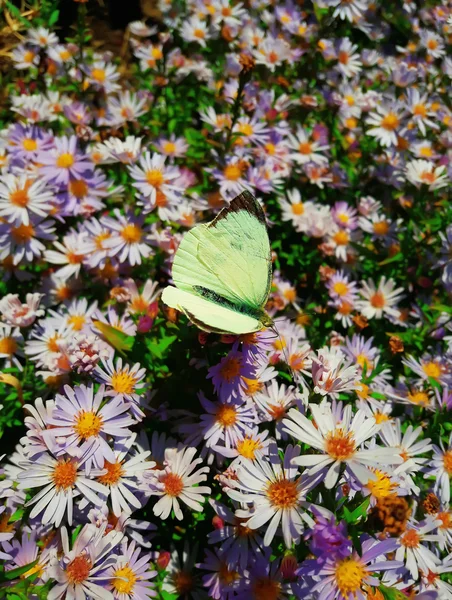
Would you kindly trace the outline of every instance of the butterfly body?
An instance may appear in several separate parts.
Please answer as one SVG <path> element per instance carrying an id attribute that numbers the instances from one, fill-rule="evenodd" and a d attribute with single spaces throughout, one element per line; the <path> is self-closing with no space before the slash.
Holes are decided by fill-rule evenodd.
<path id="1" fill-rule="evenodd" d="M 162 300 L 168 305 L 185 313 L 190 320 L 203 330 L 221 333 L 249 333 L 272 325 L 272 321 L 264 309 L 270 289 L 272 274 L 271 254 L 264 213 L 255 198 L 247 191 L 238 196 L 209 223 L 196 226 L 185 235 L 175 255 L 172 272 L 175 287 L 169 287 L 164 290 Z"/>

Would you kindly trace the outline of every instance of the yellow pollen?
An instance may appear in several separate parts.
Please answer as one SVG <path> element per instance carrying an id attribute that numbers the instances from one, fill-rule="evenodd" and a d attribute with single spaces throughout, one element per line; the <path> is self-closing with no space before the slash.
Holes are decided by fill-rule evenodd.
<path id="1" fill-rule="evenodd" d="M 168 141 L 163 144 L 163 148 L 166 153 L 171 154 L 175 152 L 176 152 L 176 144 L 170 141 Z"/>
<path id="2" fill-rule="evenodd" d="M 413 108 L 413 114 L 418 116 L 425 117 L 427 116 L 427 109 L 425 105 L 423 104 L 416 104 Z"/>
<path id="3" fill-rule="evenodd" d="M 364 566 L 359 561 L 352 558 L 348 558 L 338 562 L 335 573 L 336 582 L 341 594 L 344 598 L 355 597 L 357 593 L 361 588 L 363 581 L 367 574 Z"/>
<path id="4" fill-rule="evenodd" d="M 345 433 L 342 429 L 338 428 L 333 432 L 328 433 L 325 444 L 325 451 L 335 460 L 343 461 L 352 457 L 355 453 L 356 448 L 355 445 L 355 441 L 351 433 Z"/>
<path id="5" fill-rule="evenodd" d="M 128 370 L 115 371 L 111 378 L 111 385 L 114 391 L 120 394 L 131 394 L 135 391 L 136 379 Z"/>
<path id="6" fill-rule="evenodd" d="M 447 450 L 449 451 L 446 451 L 443 457 L 443 462 L 445 471 L 447 472 L 449 476 L 452 475 L 452 450 Z"/>
<path id="7" fill-rule="evenodd" d="M 276 350 L 281 350 L 287 346 L 286 340 L 282 337 L 281 339 L 277 339 L 273 342 L 273 346 L 275 349 Z"/>
<path id="8" fill-rule="evenodd" d="M 58 157 L 56 161 L 56 165 L 61 168 L 70 168 L 75 163 L 74 158 L 72 154 L 67 152 L 63 153 Z"/>
<path id="9" fill-rule="evenodd" d="M 151 169 L 147 171 L 146 171 L 145 175 L 146 179 L 149 184 L 150 185 L 157 188 L 161 186 L 165 181 L 163 173 L 158 169 Z"/>
<path id="10" fill-rule="evenodd" d="M 143 234 L 142 229 L 138 225 L 132 224 L 127 224 L 120 233 L 122 237 L 127 243 L 131 244 L 140 242 Z"/>
<path id="11" fill-rule="evenodd" d="M 38 145 L 36 140 L 32 138 L 25 138 L 22 143 L 23 147 L 26 151 L 33 151 L 37 149 Z"/>
<path id="12" fill-rule="evenodd" d="M 122 462 L 111 463 L 107 461 L 104 461 L 104 468 L 107 472 L 105 474 L 98 477 L 98 481 L 102 484 L 107 485 L 113 485 L 117 483 L 123 475 L 124 471 L 122 467 Z"/>
<path id="13" fill-rule="evenodd" d="M 390 420 L 390 417 L 387 415 L 381 412 L 376 412 L 374 415 L 375 420 L 377 424 L 382 424 L 380 423 L 386 422 Z"/>
<path id="14" fill-rule="evenodd" d="M 366 364 L 366 368 L 372 368 L 373 364 L 372 361 L 370 361 L 367 356 L 363 354 L 359 354 L 356 358 L 356 361 L 361 368 L 363 368 Z"/>
<path id="15" fill-rule="evenodd" d="M 438 380 L 442 374 L 442 370 L 440 366 L 436 363 L 432 361 L 422 365 L 422 368 L 424 372 L 428 377 L 432 377 L 433 379 Z"/>
<path id="16" fill-rule="evenodd" d="M 111 237 L 111 232 L 107 231 L 105 231 L 95 236 L 94 241 L 95 245 L 98 250 L 102 250 L 104 249 L 103 244 L 103 242 Z"/>
<path id="17" fill-rule="evenodd" d="M 387 234 L 389 230 L 389 225 L 387 221 L 384 220 L 373 223 L 374 234 L 378 235 L 383 236 Z"/>
<path id="18" fill-rule="evenodd" d="M 225 405 L 221 405 L 219 409 L 216 413 L 216 421 L 224 427 L 228 427 L 232 426 L 236 423 L 237 419 L 237 412 L 233 406 Z"/>
<path id="19" fill-rule="evenodd" d="M 276 146 L 270 142 L 266 144 L 265 145 L 264 147 L 265 149 L 269 155 L 274 155 L 276 150 Z"/>
<path id="20" fill-rule="evenodd" d="M 162 50 L 160 48 L 156 47 L 154 47 L 151 52 L 154 59 L 157 60 L 161 59 L 163 56 Z"/>
<path id="21" fill-rule="evenodd" d="M 58 341 L 61 337 L 57 334 L 54 335 L 47 340 L 47 349 L 52 352 L 59 352 L 60 348 L 59 347 Z"/>
<path id="22" fill-rule="evenodd" d="M 304 208 L 304 204 L 300 202 L 292 204 L 291 209 L 293 213 L 294 214 L 298 216 L 304 214 L 305 210 Z"/>
<path id="23" fill-rule="evenodd" d="M 435 182 L 436 178 L 436 176 L 434 172 L 427 171 L 423 171 L 420 175 L 420 179 L 425 183 L 429 185 Z"/>
<path id="24" fill-rule="evenodd" d="M 91 78 L 100 83 L 104 82 L 106 78 L 106 74 L 104 69 L 98 68 L 94 68 L 91 72 Z"/>
<path id="25" fill-rule="evenodd" d="M 295 302 L 296 298 L 296 290 L 292 288 L 287 288 L 289 289 L 284 290 L 283 294 L 284 298 L 290 302 Z"/>
<path id="26" fill-rule="evenodd" d="M 35 231 L 32 225 L 26 225 L 22 224 L 17 227 L 11 227 L 11 235 L 14 240 L 17 244 L 25 244 L 32 239 L 35 234 Z"/>
<path id="27" fill-rule="evenodd" d="M 251 124 L 247 123 L 239 123 L 238 128 L 239 132 L 245 135 L 245 136 L 249 136 L 253 134 L 253 128 Z"/>
<path id="28" fill-rule="evenodd" d="M 398 127 L 400 122 L 396 114 L 391 112 L 390 112 L 382 119 L 381 123 L 381 127 L 389 131 L 393 131 Z"/>
<path id="29" fill-rule="evenodd" d="M 79 264 L 83 262 L 84 256 L 71 251 L 68 251 L 66 254 L 67 259 L 69 264 Z"/>
<path id="30" fill-rule="evenodd" d="M 77 468 L 75 464 L 70 460 L 60 460 L 55 467 L 52 477 L 54 483 L 58 491 L 67 489 L 73 487 L 77 478 Z"/>
<path id="31" fill-rule="evenodd" d="M 408 548 L 418 548 L 420 541 L 420 536 L 416 530 L 412 529 L 408 529 L 405 533 L 400 539 L 400 543 L 404 546 Z"/>
<path id="32" fill-rule="evenodd" d="M 246 395 L 250 396 L 254 396 L 257 392 L 261 391 L 263 387 L 263 383 L 256 379 L 251 379 L 244 377 L 242 377 L 243 380 L 246 386 L 246 390 L 245 391 Z"/>
<path id="33" fill-rule="evenodd" d="M 26 51 L 23 56 L 23 59 L 25 63 L 32 63 L 35 57 L 35 54 L 31 51 Z"/>
<path id="34" fill-rule="evenodd" d="M 71 57 L 71 53 L 67 50 L 64 50 L 60 51 L 59 55 L 61 59 L 61 60 L 66 61 L 70 59 Z"/>
<path id="35" fill-rule="evenodd" d="M 340 51 L 338 54 L 338 61 L 342 64 L 347 65 L 350 59 L 350 58 L 349 54 L 345 51 Z"/>
<path id="36" fill-rule="evenodd" d="M 66 568 L 66 575 L 70 583 L 75 585 L 83 583 L 88 577 L 91 569 L 92 565 L 91 561 L 87 555 L 80 555 L 75 558 Z"/>
<path id="37" fill-rule="evenodd" d="M 119 569 L 115 570 L 114 577 L 111 581 L 111 583 L 116 592 L 120 594 L 132 594 L 137 580 L 137 578 L 133 570 L 127 565 Z"/>
<path id="38" fill-rule="evenodd" d="M 101 416 L 96 415 L 93 411 L 81 411 L 76 418 L 76 422 L 74 426 L 74 429 L 81 438 L 86 439 L 98 435 L 101 430 L 103 421 Z"/>
<path id="39" fill-rule="evenodd" d="M 430 403 L 429 398 L 426 392 L 420 391 L 419 391 L 412 393 L 408 393 L 408 400 L 414 404 L 422 406 L 428 406 Z"/>
<path id="40" fill-rule="evenodd" d="M 361 387 L 361 389 L 356 389 L 356 392 L 358 396 L 362 399 L 367 399 L 369 395 L 369 386 L 361 382 L 359 382 L 359 384 Z"/>
<path id="41" fill-rule="evenodd" d="M 132 299 L 129 308 L 129 310 L 139 313 L 144 313 L 148 309 L 149 303 L 142 295 L 140 295 Z"/>
<path id="42" fill-rule="evenodd" d="M 337 281 L 333 286 L 333 288 L 334 292 L 340 296 L 343 296 L 347 294 L 349 290 L 348 286 L 345 282 Z"/>
<path id="43" fill-rule="evenodd" d="M 75 197 L 79 199 L 83 198 L 87 195 L 88 191 L 88 186 L 84 180 L 80 180 L 76 179 L 77 180 L 72 180 L 69 185 L 69 189 L 70 191 Z"/>
<path id="44" fill-rule="evenodd" d="M 449 512 L 439 512 L 436 517 L 437 519 L 441 521 L 440 529 L 450 529 L 452 526 L 452 514 Z"/>
<path id="45" fill-rule="evenodd" d="M 427 43 L 427 48 L 430 50 L 435 50 L 438 46 L 438 42 L 434 39 L 430 39 Z"/>
<path id="46" fill-rule="evenodd" d="M 349 241 L 349 235 L 346 231 L 342 230 L 341 230 L 334 234 L 333 239 L 337 245 L 347 245 Z"/>
<path id="47" fill-rule="evenodd" d="M 353 308 L 352 304 L 348 302 L 344 301 L 342 301 L 338 308 L 339 315 L 340 314 L 346 316 L 350 314 L 352 312 Z"/>
<path id="48" fill-rule="evenodd" d="M 380 292 L 377 291 L 376 293 L 371 296 L 370 301 L 371 304 L 374 308 L 381 309 L 385 307 L 386 303 L 384 295 Z"/>
<path id="49" fill-rule="evenodd" d="M 419 152 L 420 156 L 428 157 L 429 158 L 433 156 L 433 152 L 430 146 L 425 146 L 421 148 L 420 147 Z"/>
<path id="50" fill-rule="evenodd" d="M 166 494 L 172 497 L 176 497 L 180 495 L 184 487 L 184 484 L 181 476 L 171 472 L 163 475 L 160 481 L 164 486 L 164 490 Z"/>
<path id="51" fill-rule="evenodd" d="M 194 37 L 198 38 L 199 39 L 203 39 L 205 38 L 205 34 L 204 30 L 200 29 L 195 29 L 193 32 Z"/>
<path id="52" fill-rule="evenodd" d="M 396 484 L 393 484 L 387 474 L 379 470 L 375 470 L 375 474 L 377 478 L 374 480 L 369 479 L 367 486 L 373 496 L 377 499 L 384 498 L 394 494 L 394 489 L 396 488 Z"/>
<path id="53" fill-rule="evenodd" d="M 229 180 L 235 181 L 239 179 L 242 175 L 241 170 L 239 166 L 235 164 L 231 164 L 233 165 L 228 165 L 224 170 L 224 177 Z"/>
<path id="54" fill-rule="evenodd" d="M 343 223 L 346 224 L 350 221 L 349 216 L 347 213 L 339 213 L 337 216 L 338 220 Z"/>
<path id="55" fill-rule="evenodd" d="M 84 315 L 72 315 L 68 320 L 68 324 L 72 326 L 72 328 L 76 331 L 80 331 L 86 323 L 86 319 Z"/>
<path id="56" fill-rule="evenodd" d="M 269 484 L 266 493 L 271 504 L 278 509 L 287 509 L 292 508 L 298 504 L 299 498 L 299 493 L 296 482 L 285 479 L 280 480 Z"/>
<path id="57" fill-rule="evenodd" d="M 0 354 L 12 355 L 13 354 L 17 351 L 18 347 L 18 345 L 16 341 L 15 341 L 13 337 L 9 336 L 2 339 L 0 339 Z"/>
<path id="58" fill-rule="evenodd" d="M 245 439 L 238 442 L 236 447 L 239 454 L 245 458 L 249 459 L 254 460 L 256 451 L 263 447 L 259 441 L 249 437 L 245 438 Z"/>

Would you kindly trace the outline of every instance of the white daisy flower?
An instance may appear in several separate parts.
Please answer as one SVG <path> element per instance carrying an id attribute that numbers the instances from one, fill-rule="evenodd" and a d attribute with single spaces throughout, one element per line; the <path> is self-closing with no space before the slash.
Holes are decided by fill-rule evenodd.
<path id="1" fill-rule="evenodd" d="M 380 319 L 384 316 L 390 316 L 396 318 L 400 317 L 400 312 L 396 306 L 403 296 L 403 288 L 395 288 L 395 282 L 392 278 L 387 280 L 383 275 L 377 287 L 372 279 L 362 282 L 362 288 L 360 292 L 362 299 L 357 301 L 357 305 L 363 316 L 369 319 L 374 318 Z"/>

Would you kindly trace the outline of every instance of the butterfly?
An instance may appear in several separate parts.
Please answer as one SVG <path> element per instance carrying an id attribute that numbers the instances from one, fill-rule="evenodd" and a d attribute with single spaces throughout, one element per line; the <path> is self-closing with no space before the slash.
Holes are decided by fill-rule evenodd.
<path id="1" fill-rule="evenodd" d="M 273 321 L 264 309 L 270 290 L 272 278 L 271 252 L 264 211 L 250 192 L 244 191 L 230 202 L 211 222 L 198 225 L 185 234 L 175 255 L 172 270 L 172 278 L 176 287 L 170 286 L 163 291 L 162 299 L 165 304 L 182 312 L 199 328 L 207 332 L 241 334 L 254 332 L 266 327 L 273 327 Z"/>

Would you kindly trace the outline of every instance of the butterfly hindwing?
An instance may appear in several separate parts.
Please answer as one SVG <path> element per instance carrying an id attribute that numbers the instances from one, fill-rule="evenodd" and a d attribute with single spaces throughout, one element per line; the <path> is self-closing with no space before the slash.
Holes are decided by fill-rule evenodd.
<path id="1" fill-rule="evenodd" d="M 196 325 L 201 329 L 206 331 L 218 333 L 232 333 L 237 335 L 256 331 L 262 328 L 261 322 L 257 319 L 251 316 L 236 311 L 189 292 L 172 287 L 167 287 L 163 292 L 162 299 L 166 304 L 182 312 Z"/>

